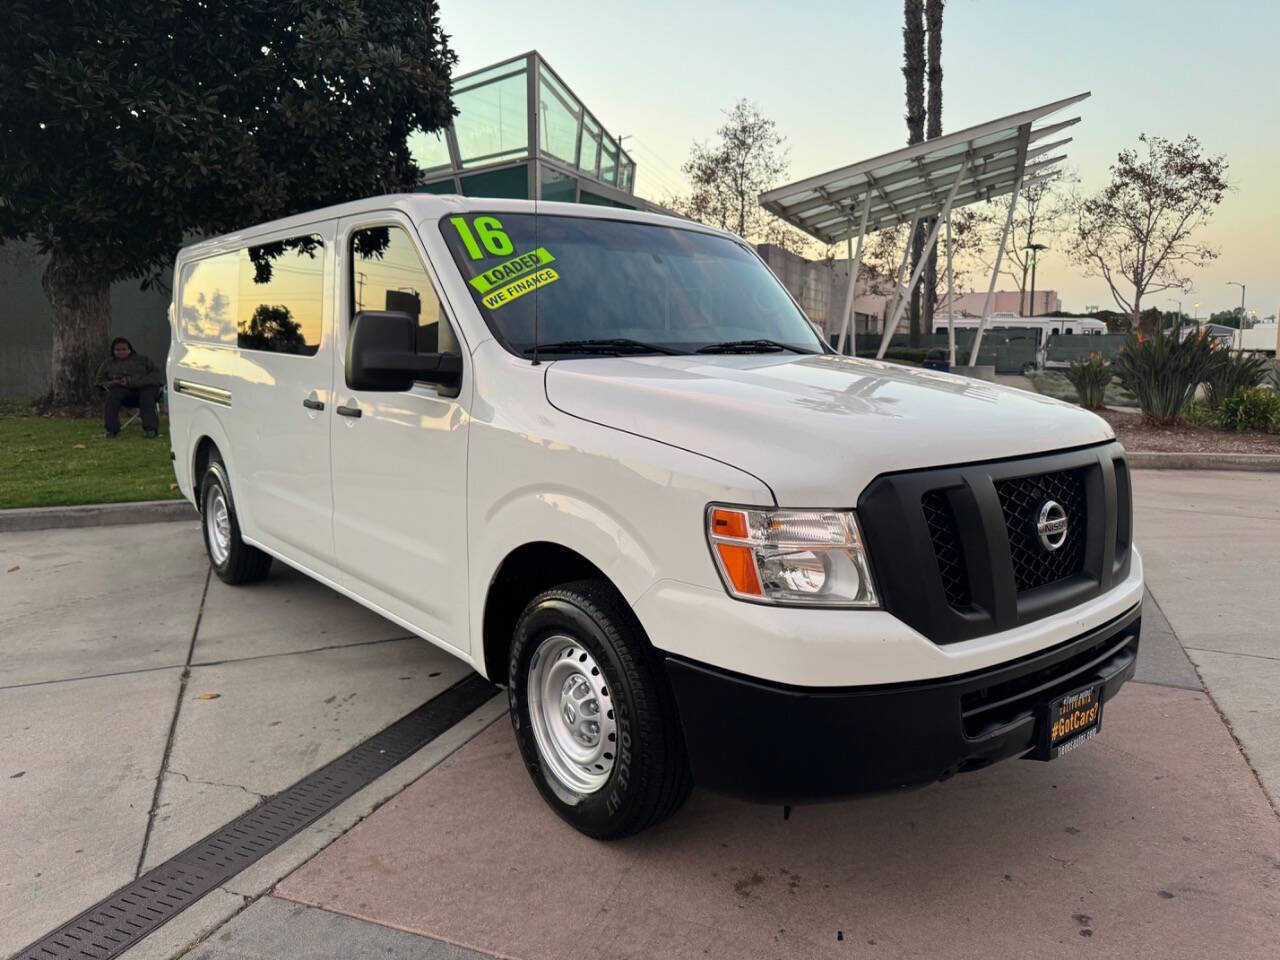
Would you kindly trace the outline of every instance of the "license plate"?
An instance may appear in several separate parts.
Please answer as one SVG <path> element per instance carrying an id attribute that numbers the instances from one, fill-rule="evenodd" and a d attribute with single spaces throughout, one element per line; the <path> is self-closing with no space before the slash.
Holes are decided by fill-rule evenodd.
<path id="1" fill-rule="evenodd" d="M 1035 759 L 1050 760 L 1071 752 L 1097 736 L 1100 731 L 1102 715 L 1101 683 L 1094 683 L 1058 697 L 1050 701 L 1041 709 L 1041 730 L 1038 748 L 1034 754 Z"/>

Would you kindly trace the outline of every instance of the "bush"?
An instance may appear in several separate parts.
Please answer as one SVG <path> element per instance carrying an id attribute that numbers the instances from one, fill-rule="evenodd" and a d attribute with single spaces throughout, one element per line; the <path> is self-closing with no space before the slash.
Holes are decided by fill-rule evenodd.
<path id="1" fill-rule="evenodd" d="M 1208 408 L 1207 404 L 1199 400 L 1192 400 L 1185 408 L 1182 417 L 1182 421 L 1191 426 L 1213 427 L 1218 424 L 1216 414 Z"/>
<path id="2" fill-rule="evenodd" d="M 1166 331 L 1157 325 L 1153 334 L 1130 333 L 1124 347 L 1112 360 L 1112 366 L 1125 387 L 1134 394 L 1145 416 L 1162 425 L 1173 425 L 1192 398 L 1198 385 L 1206 379 L 1218 360 L 1218 354 L 1209 338 L 1194 334 L 1180 340 L 1177 331 Z"/>
<path id="3" fill-rule="evenodd" d="M 1089 409 L 1099 409 L 1104 405 L 1106 389 L 1114 374 L 1107 361 L 1097 353 L 1091 353 L 1087 360 L 1072 361 L 1065 374 L 1067 378 L 1076 389 L 1081 405 Z"/>
<path id="4" fill-rule="evenodd" d="M 1239 390 L 1223 401 L 1218 413 L 1219 424 L 1225 429 L 1239 431 L 1253 430 L 1273 432 L 1280 431 L 1280 397 L 1273 391 L 1256 387 Z"/>
<path id="5" fill-rule="evenodd" d="M 1218 410 L 1221 404 L 1241 390 L 1251 389 L 1260 385 L 1267 376 L 1269 360 L 1262 356 L 1240 352 L 1236 353 L 1220 350 L 1217 354 L 1216 360 L 1205 381 L 1207 402 L 1211 410 Z"/>

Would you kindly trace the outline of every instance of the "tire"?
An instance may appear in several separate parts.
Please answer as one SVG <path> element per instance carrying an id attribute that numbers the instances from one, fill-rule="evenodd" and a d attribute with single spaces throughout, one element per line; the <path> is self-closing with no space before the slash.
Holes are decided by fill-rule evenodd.
<path id="1" fill-rule="evenodd" d="M 201 524 L 206 549 L 214 572 L 223 582 L 233 585 L 260 581 L 266 577 L 271 567 L 272 557 L 242 540 L 225 466 L 216 458 L 210 460 L 199 487 Z"/>
<path id="2" fill-rule="evenodd" d="M 693 789 L 683 739 L 671 694 L 638 621 L 610 584 L 597 580 L 581 580 L 542 592 L 529 603 L 517 622 L 509 658 L 508 685 L 512 722 L 525 764 L 538 790 L 557 814 L 580 832 L 600 840 L 633 835 L 673 815 Z"/>

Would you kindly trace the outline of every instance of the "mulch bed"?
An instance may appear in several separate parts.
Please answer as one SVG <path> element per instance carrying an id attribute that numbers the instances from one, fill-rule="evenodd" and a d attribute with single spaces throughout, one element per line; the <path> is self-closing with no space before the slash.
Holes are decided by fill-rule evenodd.
<path id="1" fill-rule="evenodd" d="M 1171 428 L 1149 423 L 1141 414 L 1105 409 L 1096 412 L 1110 423 L 1118 438 L 1128 451 L 1143 452 L 1280 454 L 1280 435 L 1255 432 L 1235 433 L 1202 426 L 1179 425 Z"/>

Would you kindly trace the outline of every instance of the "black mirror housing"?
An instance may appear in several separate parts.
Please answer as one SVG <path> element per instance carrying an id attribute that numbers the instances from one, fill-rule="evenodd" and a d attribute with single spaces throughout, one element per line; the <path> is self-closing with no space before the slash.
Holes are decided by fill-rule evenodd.
<path id="1" fill-rule="evenodd" d="M 398 311 L 361 311 L 353 318 L 345 359 L 345 380 L 349 389 L 385 392 L 401 392 L 409 390 L 416 380 L 435 383 L 455 391 L 461 385 L 462 359 L 458 354 L 446 353 L 419 354 L 415 350 L 417 324 L 409 314 Z"/>

